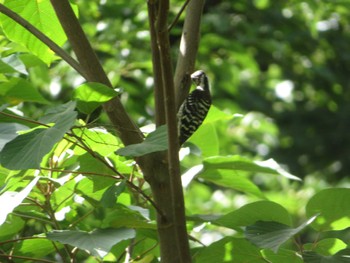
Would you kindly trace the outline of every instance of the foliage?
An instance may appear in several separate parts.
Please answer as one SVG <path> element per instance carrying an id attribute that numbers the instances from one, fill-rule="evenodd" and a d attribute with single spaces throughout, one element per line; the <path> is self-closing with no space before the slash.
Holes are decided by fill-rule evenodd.
<path id="1" fill-rule="evenodd" d="M 346 70 L 349 62 L 346 31 L 348 2 L 321 4 L 317 1 L 302 2 L 257 1 L 209 1 L 204 11 L 199 59 L 200 66 L 208 72 L 213 87 L 214 103 L 204 123 L 180 151 L 186 202 L 187 226 L 191 242 L 193 262 L 349 262 L 349 207 L 350 191 L 346 180 L 330 184 L 318 176 L 324 172 L 326 179 L 336 175 L 340 178 L 349 172 L 347 149 L 341 146 L 347 143 L 348 95 Z M 86 32 L 115 88 L 110 89 L 99 83 L 87 83 L 44 45 L 4 15 L 0 16 L 2 31 L 0 38 L 0 110 L 0 258 L 13 262 L 66 262 L 72 260 L 79 262 L 159 262 L 159 245 L 156 222 L 157 210 L 152 202 L 151 190 L 133 158 L 168 148 L 164 126 L 147 132 L 145 140 L 140 144 L 124 146 L 108 124 L 106 115 L 102 114 L 99 119 L 88 123 L 86 117 L 115 96 L 120 96 L 130 114 L 140 126 L 154 122 L 151 69 L 146 6 L 143 1 L 122 2 L 116 1 L 77 1 L 73 6 Z M 48 1 L 41 1 L 7 0 L 3 3 L 28 20 L 60 45 L 67 40 Z M 182 23 L 182 19 L 170 34 L 175 55 Z M 174 17 L 181 6 L 179 1 L 172 4 L 171 13 Z M 298 173 L 298 178 L 287 170 Z M 282 91 L 277 86 L 282 83 Z"/>

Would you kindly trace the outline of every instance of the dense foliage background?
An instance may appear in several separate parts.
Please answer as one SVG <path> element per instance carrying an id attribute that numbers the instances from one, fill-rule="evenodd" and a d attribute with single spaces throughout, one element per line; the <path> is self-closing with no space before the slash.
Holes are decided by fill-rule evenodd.
<path id="1" fill-rule="evenodd" d="M 188 226 L 191 235 L 209 247 L 204 248 L 197 242 L 192 243 L 195 262 L 244 262 L 317 262 L 327 256 L 336 263 L 342 253 L 349 255 L 346 249 L 350 240 L 349 199 L 350 148 L 348 132 L 350 125 L 350 93 L 348 77 L 350 68 L 350 38 L 349 15 L 350 1 L 271 1 L 267 0 L 243 1 L 212 1 L 208 0 L 204 10 L 197 68 L 206 71 L 210 79 L 214 106 L 206 122 L 181 150 L 183 181 L 190 182 L 185 187 L 186 210 L 189 217 Z M 115 235 L 124 237 L 103 260 L 110 261 L 127 262 L 127 253 L 123 252 L 132 239 L 133 250 L 129 255 L 137 262 L 157 262 L 157 243 L 154 230 L 146 219 L 154 219 L 154 210 L 146 211 L 145 200 L 125 188 L 125 182 L 115 186 L 114 182 L 91 176 L 59 185 L 55 182 L 66 172 L 56 173 L 52 170 L 39 175 L 52 177 L 49 186 L 35 188 L 26 201 L 29 205 L 18 206 L 0 228 L 0 254 L 13 254 L 55 261 L 60 243 L 55 249 L 47 239 L 39 246 L 47 246 L 46 254 L 37 253 L 32 249 L 40 239 L 28 239 L 34 243 L 21 242 L 21 237 L 29 237 L 56 230 L 72 229 L 90 232 L 97 228 L 116 227 Z M 147 8 L 144 1 L 76 1 L 81 23 L 114 86 L 121 92 L 121 98 L 128 112 L 140 127 L 154 122 L 153 83 Z M 73 100 L 76 89 L 84 80 L 64 62 L 55 58 L 44 61 L 10 36 L 2 15 L 2 33 L 0 37 L 0 95 L 1 109 L 35 121 L 47 115 L 47 110 Z M 102 156 L 109 156 L 120 172 L 131 177 L 149 195 L 149 190 L 130 158 L 114 155 L 116 148 L 122 145 L 116 137 L 100 131 L 78 132 Z M 3 198 L 8 197 L 5 193 L 11 191 L 21 192 L 31 182 L 20 179 L 35 174 L 34 170 L 16 171 L 2 162 L 0 178 Z M 75 152 L 75 157 L 62 156 L 57 169 L 111 174 L 104 168 L 89 165 L 94 160 L 85 153 Z M 183 21 L 182 17 L 170 33 L 175 66 Z M 81 251 L 76 258 L 88 262 L 102 262 L 103 254 L 83 246 L 94 258 Z M 6 92 L 18 82 L 24 87 L 31 86 L 32 97 Z M 36 124 L 0 116 L 0 125 L 17 122 L 32 128 Z M 103 113 L 91 126 L 102 126 L 111 131 L 107 118 Z M 62 140 L 50 154 L 61 152 L 73 146 Z M 182 5 L 181 1 L 172 1 L 171 12 L 173 19 Z M 256 167 L 256 161 L 263 161 L 271 158 L 281 165 L 269 163 Z M 51 191 L 47 187 L 58 189 L 52 192 L 50 210 L 46 193 Z M 74 111 L 74 105 L 66 104 L 67 108 L 55 112 Z M 52 216 L 60 212 L 61 218 L 51 224 Z M 263 239 L 256 238 L 255 233 L 268 233 Z M 79 247 L 80 243 L 77 237 L 70 245 Z M 13 1 L 0 1 L 12 7 L 16 5 Z M 315 215 L 320 216 L 314 222 L 307 221 Z M 285 237 L 278 241 L 274 240 L 275 235 Z M 58 235 L 49 240 L 62 241 Z M 26 262 L 18 258 L 8 262 Z M 122 234 L 117 227 L 127 227 Z M 137 235 L 129 231 L 134 228 L 138 229 Z M 272 238 L 271 243 L 263 243 L 267 238 Z M 70 52 L 70 46 L 65 43 L 64 48 Z M 298 182 L 291 174 L 303 179 Z M 261 226 L 252 219 L 262 220 Z M 9 225 L 17 226 L 9 232 Z M 242 249 L 250 252 L 239 254 Z M 41 211 L 47 209 L 49 216 Z M 270 229 L 279 229 L 278 234 Z M 7 240 L 16 240 L 17 245 Z M 303 259 L 294 253 L 303 254 Z M 298 233 L 293 243 L 292 237 Z M 109 246 L 103 248 L 109 252 Z M 114 221 L 119 216 L 119 223 Z"/>

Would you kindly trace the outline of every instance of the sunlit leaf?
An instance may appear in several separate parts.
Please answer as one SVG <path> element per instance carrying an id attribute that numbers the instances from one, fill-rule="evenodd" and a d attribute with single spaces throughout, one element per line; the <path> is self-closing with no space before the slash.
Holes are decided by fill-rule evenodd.
<path id="1" fill-rule="evenodd" d="M 49 103 L 38 91 L 32 84 L 24 79 L 20 78 L 12 78 L 7 82 L 1 83 L 0 95 L 1 95 L 6 102 L 16 105 L 22 102 L 35 102 L 44 104 L 48 104 Z"/>
<path id="2" fill-rule="evenodd" d="M 51 5 L 49 0 L 38 1 L 26 0 L 5 0 L 4 3 L 7 7 L 21 16 L 50 38 L 60 46 L 66 41 L 66 36 Z M 55 59 L 55 55 L 49 47 L 43 43 L 23 27 L 5 15 L 1 14 L 0 17 L 2 28 L 6 36 L 12 41 L 20 44 L 25 47 L 31 52 L 37 56 L 47 64 L 49 64 Z M 77 11 L 76 6 L 72 5 L 73 9 Z"/>
<path id="3" fill-rule="evenodd" d="M 21 204 L 24 199 L 28 196 L 32 189 L 40 179 L 39 177 L 35 177 L 24 189 L 19 192 L 12 192 L 8 191 L 3 193 L 0 197 L 0 205 L 1 209 L 0 218 L 0 226 L 4 223 L 6 219 L 8 214 L 12 212 L 15 208 Z"/>
<path id="4" fill-rule="evenodd" d="M 118 94 L 116 91 L 100 83 L 94 83 L 90 82 L 81 85 L 74 91 L 74 96 L 77 101 L 77 108 L 82 112 L 88 114 L 92 113 L 93 111 L 104 103 L 117 96 Z"/>
<path id="5" fill-rule="evenodd" d="M 320 254 L 326 256 L 334 255 L 335 254 L 341 250 L 345 249 L 348 245 L 341 240 L 342 239 L 334 238 L 327 238 L 325 239 L 320 240 L 317 242 L 308 244 L 304 244 L 303 247 L 306 251 L 311 250 Z"/>
<path id="6" fill-rule="evenodd" d="M 350 196 L 350 189 L 346 188 L 334 188 L 330 189 L 326 189 L 322 190 L 314 195 L 309 201 L 306 206 L 306 212 L 307 216 L 317 213 L 320 213 L 319 217 L 310 225 L 315 229 L 319 231 L 332 230 L 341 230 L 350 227 L 350 208 L 349 204 Z"/>
<path id="7" fill-rule="evenodd" d="M 225 263 L 234 262 L 247 262 L 262 263 L 266 262 L 262 257 L 258 248 L 257 248 L 246 240 L 237 238 L 225 237 L 220 240 L 215 242 L 204 248 L 198 250 L 194 257 L 194 263 L 206 263 L 221 262 Z"/>

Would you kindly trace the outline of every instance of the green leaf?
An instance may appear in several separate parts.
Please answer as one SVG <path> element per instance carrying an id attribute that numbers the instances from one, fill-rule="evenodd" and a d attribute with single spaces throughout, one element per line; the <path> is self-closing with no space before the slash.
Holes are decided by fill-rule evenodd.
<path id="1" fill-rule="evenodd" d="M 91 83 L 86 83 L 79 86 L 74 92 L 74 96 L 77 101 L 77 108 L 82 112 L 86 114 L 90 114 L 97 108 L 104 103 L 117 96 L 119 96 L 117 92 L 109 87 L 100 83 L 95 83 L 89 82 Z"/>
<path id="2" fill-rule="evenodd" d="M 292 228 L 284 224 L 278 222 L 268 221 L 270 222 L 264 221 L 259 221 L 252 225 L 248 226 L 245 231 L 245 235 L 248 240 L 257 246 L 261 248 L 271 249 L 276 253 L 281 245 L 291 238 L 296 234 L 302 230 L 314 220 L 317 217 L 315 216 L 303 223 L 303 224 L 296 228 Z"/>
<path id="3" fill-rule="evenodd" d="M 212 222 L 219 225 L 230 228 L 235 229 L 245 226 L 251 225 L 258 221 L 274 221 L 283 224 L 287 225 L 291 225 L 291 218 L 288 212 L 285 208 L 278 204 L 270 201 L 260 201 L 248 204 L 234 211 L 227 214 Z"/>
<path id="4" fill-rule="evenodd" d="M 9 215 L 5 221 L 0 227 L 0 241 L 3 240 L 9 239 L 16 235 L 18 235 L 18 233 L 25 225 L 25 221 L 20 218 L 16 216 Z M 0 195 L 0 199 L 1 201 L 1 197 Z"/>
<path id="5" fill-rule="evenodd" d="M 218 262 L 222 263 L 241 262 L 263 263 L 265 262 L 260 253 L 259 249 L 244 239 L 225 237 L 220 240 L 215 242 L 204 248 L 198 249 L 197 253 L 195 253 L 194 260 L 195 263 L 209 263 Z"/>
<path id="6" fill-rule="evenodd" d="M 106 130 L 102 128 L 96 127 L 97 128 L 85 129 L 74 129 L 75 134 L 81 138 L 87 146 L 104 157 L 111 156 L 122 144 L 119 139 L 110 133 Z M 78 147 L 73 151 L 78 155 L 82 154 L 86 151 Z"/>
<path id="7" fill-rule="evenodd" d="M 145 155 L 150 153 L 167 150 L 168 149 L 168 145 L 167 126 L 165 125 L 161 125 L 163 126 L 158 127 L 155 131 L 150 133 L 142 143 L 129 145 L 116 151 L 116 154 L 124 156 L 137 157 Z"/>
<path id="8" fill-rule="evenodd" d="M 236 155 L 232 156 L 217 156 L 211 157 L 204 159 L 203 163 L 205 169 L 221 169 L 238 170 L 257 173 L 266 173 L 278 175 L 281 175 L 289 179 L 296 180 L 301 180 L 301 179 L 290 174 L 284 170 L 272 159 L 264 161 L 253 161 L 247 158 Z"/>
<path id="9" fill-rule="evenodd" d="M 208 169 L 203 171 L 203 172 L 199 174 L 199 177 L 207 181 L 213 182 L 215 184 L 230 188 L 250 194 L 257 196 L 261 198 L 264 198 L 264 196 L 256 185 L 246 177 L 240 175 L 234 171 L 226 170 L 214 170 L 210 169 L 209 171 Z"/>
<path id="10" fill-rule="evenodd" d="M 13 54 L 6 57 L 0 59 L 0 73 L 13 73 L 18 72 L 25 75 L 28 75 L 28 73 L 23 62 L 19 59 L 17 54 Z"/>
<path id="11" fill-rule="evenodd" d="M 43 238 L 41 239 L 30 239 L 21 241 L 19 245 L 15 247 L 14 254 L 25 255 L 29 257 L 38 258 L 43 258 L 47 255 L 55 251 L 55 248 L 51 241 L 48 240 Z M 60 247 L 62 246 L 57 246 Z"/>
<path id="12" fill-rule="evenodd" d="M 30 128 L 26 126 L 21 124 L 15 123 L 2 123 L 0 127 L 0 152 L 5 145 L 5 144 L 12 140 L 16 137 L 18 136 L 17 132 L 29 129 Z"/>
<path id="13" fill-rule="evenodd" d="M 265 262 L 270 262 L 275 263 L 273 262 L 293 263 L 303 263 L 303 261 L 296 251 L 284 249 L 282 248 L 280 249 L 279 249 L 277 253 L 267 249 L 262 251 L 262 254 L 267 261 Z"/>
<path id="14" fill-rule="evenodd" d="M 80 231 L 63 230 L 59 231 L 53 231 L 46 234 L 47 238 L 54 241 L 57 241 L 63 244 L 67 244 L 87 251 L 93 255 L 103 258 L 110 250 L 114 245 L 124 240 L 131 239 L 135 237 L 135 230 L 123 228 L 117 229 L 98 229 L 90 232 Z"/>
<path id="15" fill-rule="evenodd" d="M 49 103 L 37 90 L 31 83 L 21 78 L 12 78 L 7 82 L 1 83 L 0 95 L 2 95 L 3 99 L 7 102 L 13 104 L 18 104 L 22 102 L 35 102 L 44 104 L 48 104 Z"/>
<path id="16" fill-rule="evenodd" d="M 116 203 L 118 196 L 125 190 L 126 186 L 126 182 L 124 181 L 123 181 L 116 185 L 116 184 L 111 185 L 104 193 L 101 199 L 101 204 L 102 206 L 107 208 L 109 207 L 113 207 Z"/>
<path id="17" fill-rule="evenodd" d="M 0 226 L 4 223 L 6 219 L 8 214 L 12 212 L 15 208 L 21 204 L 23 200 L 27 197 L 40 178 L 39 177 L 35 177 L 24 189 L 19 192 L 12 192 L 8 191 L 3 193 L 0 197 L 0 205 L 1 209 L 0 218 Z"/>
<path id="18" fill-rule="evenodd" d="M 313 196 L 309 201 L 306 206 L 306 215 L 309 216 L 313 214 L 320 213 L 319 217 L 310 225 L 315 229 L 319 231 L 332 230 L 341 230 L 349 227 L 350 223 L 350 217 L 349 219 L 350 211 L 349 201 L 350 199 L 350 189 L 346 188 L 332 188 L 322 190 Z"/>
<path id="19" fill-rule="evenodd" d="M 118 203 L 118 204 L 107 212 L 105 217 L 103 221 L 102 227 L 111 227 L 116 228 L 123 227 L 132 228 L 136 228 L 155 229 L 155 225 L 153 224 L 141 214 L 139 209 L 130 209 L 136 207 L 127 207 Z"/>
<path id="20" fill-rule="evenodd" d="M 3 4 L 25 19 L 60 46 L 62 46 L 66 40 L 66 36 L 63 30 L 51 5 L 49 0 L 36 1 L 30 0 L 5 0 Z M 12 41 L 20 44 L 25 47 L 48 65 L 55 59 L 55 55 L 49 47 L 43 43 L 23 27 L 5 15 L 1 14 L 0 17 L 2 28 L 6 36 Z M 73 9 L 77 10 L 76 6 L 72 5 Z"/>
<path id="21" fill-rule="evenodd" d="M 341 240 L 337 238 L 327 238 L 321 240 L 316 243 L 308 244 L 304 244 L 303 247 L 304 250 L 311 250 L 320 254 L 326 256 L 334 255 L 335 254 L 341 250 L 345 249 L 348 245 Z"/>
<path id="22" fill-rule="evenodd" d="M 6 144 L 1 153 L 0 158 L 1 164 L 6 168 L 14 170 L 35 168 L 39 168 L 42 159 L 52 148 L 57 142 L 61 140 L 67 131 L 74 125 L 77 113 L 74 111 L 75 103 L 70 102 L 65 105 L 66 107 L 59 106 L 60 111 L 57 111 L 55 116 L 48 119 L 51 120 L 57 120 L 55 125 L 46 129 L 36 129 L 32 131 L 18 136 L 13 140 Z"/>
<path id="23" fill-rule="evenodd" d="M 191 137 L 189 141 L 193 143 L 198 147 L 200 148 L 203 157 L 214 156 L 219 154 L 219 140 L 216 132 L 215 125 L 212 123 L 205 123 L 207 124 L 202 124 L 198 129 Z M 209 144 L 207 138 L 210 138 L 210 142 Z"/>
<path id="24" fill-rule="evenodd" d="M 204 123 L 217 122 L 215 121 L 225 120 L 229 120 L 235 118 L 241 118 L 243 115 L 236 114 L 236 115 L 229 114 L 223 111 L 222 111 L 213 105 L 212 105 L 204 121 Z"/>
<path id="25" fill-rule="evenodd" d="M 315 253 L 317 252 L 311 251 L 304 251 L 302 254 L 303 259 L 305 263 L 349 263 L 350 261 L 350 253 L 349 249 L 344 249 L 346 250 L 341 251 L 335 255 L 331 256 L 325 256 Z"/>

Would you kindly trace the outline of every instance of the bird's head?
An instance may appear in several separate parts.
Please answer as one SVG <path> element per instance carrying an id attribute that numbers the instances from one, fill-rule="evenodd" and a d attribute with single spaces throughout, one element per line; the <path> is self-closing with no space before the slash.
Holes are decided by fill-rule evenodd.
<path id="1" fill-rule="evenodd" d="M 206 75 L 203 70 L 198 70 L 191 74 L 191 78 L 193 82 L 194 82 L 198 89 L 199 86 L 202 89 L 207 90 L 208 88 L 208 80 Z"/>

